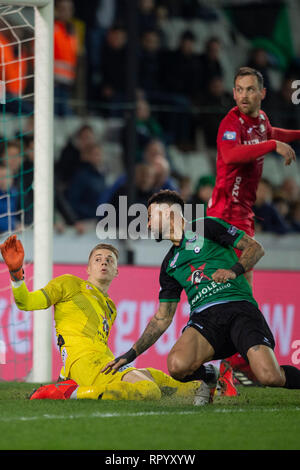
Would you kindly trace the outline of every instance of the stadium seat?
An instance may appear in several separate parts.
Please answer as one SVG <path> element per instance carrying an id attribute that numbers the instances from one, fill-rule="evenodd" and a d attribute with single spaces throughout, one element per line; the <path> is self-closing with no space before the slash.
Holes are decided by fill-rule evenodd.
<path id="1" fill-rule="evenodd" d="M 288 178 L 294 178 L 298 185 L 300 184 L 300 165 L 298 161 L 296 163 L 292 163 L 292 164 L 288 166 L 284 166 L 282 162 L 282 172 L 281 171 L 282 176 L 282 180 Z"/>
<path id="2" fill-rule="evenodd" d="M 180 174 L 184 176 L 189 176 L 192 180 L 192 184 L 195 184 L 201 176 L 211 174 L 211 169 L 210 164 L 207 157 L 205 153 L 198 152 L 182 153 L 175 147 L 171 147 L 169 151 L 171 162 L 172 167 Z"/>
<path id="3" fill-rule="evenodd" d="M 187 167 L 186 174 L 190 176 L 193 184 L 196 184 L 199 178 L 202 176 L 211 174 L 211 167 L 207 157 L 204 153 L 194 152 L 187 155 L 186 162 L 186 169 Z"/>
<path id="4" fill-rule="evenodd" d="M 108 184 L 112 184 L 116 178 L 122 174 L 124 170 L 122 158 L 122 148 L 120 144 L 116 142 L 115 143 L 109 142 L 103 142 L 103 154 L 105 167 L 107 171 L 107 180 Z"/>
<path id="5" fill-rule="evenodd" d="M 189 26 L 189 24 L 184 20 L 180 18 L 175 17 L 167 20 L 162 24 L 162 30 L 165 35 L 167 44 L 167 47 L 171 49 L 175 49 L 178 45 L 179 39 L 181 35 Z"/>
<path id="6" fill-rule="evenodd" d="M 283 178 L 283 169 L 282 171 L 283 166 L 282 162 L 275 156 L 271 154 L 267 154 L 264 159 L 263 177 L 269 180 L 272 184 L 276 186 L 280 184 Z"/>

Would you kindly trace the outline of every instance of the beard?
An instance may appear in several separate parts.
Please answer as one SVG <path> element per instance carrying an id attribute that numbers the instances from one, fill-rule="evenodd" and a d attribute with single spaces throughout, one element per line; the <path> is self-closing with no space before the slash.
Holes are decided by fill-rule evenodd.
<path id="1" fill-rule="evenodd" d="M 155 230 L 151 230 L 151 234 L 154 238 L 156 242 L 160 242 L 164 240 L 166 238 L 163 235 L 162 231 L 161 229 L 157 229 Z"/>
<path id="2" fill-rule="evenodd" d="M 164 240 L 162 233 L 159 233 L 157 237 L 155 237 L 155 240 L 156 242 L 160 242 Z"/>

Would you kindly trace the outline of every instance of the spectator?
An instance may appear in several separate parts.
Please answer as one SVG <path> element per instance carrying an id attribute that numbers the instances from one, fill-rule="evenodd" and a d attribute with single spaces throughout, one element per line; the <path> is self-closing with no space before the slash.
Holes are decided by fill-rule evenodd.
<path id="1" fill-rule="evenodd" d="M 14 30 L 9 30 L 6 23 L 0 19 L 0 32 L 1 62 L 0 70 L 1 74 L 1 80 L 5 80 L 6 106 L 6 112 L 17 113 L 21 111 L 25 113 L 29 113 L 33 110 L 31 102 L 22 99 L 21 106 L 20 105 L 20 98 L 24 93 L 28 84 L 29 74 L 30 62 L 26 59 L 30 54 L 31 41 L 27 41 L 21 48 L 16 48 L 15 45 L 18 38 Z M 21 39 L 22 33 L 18 31 L 19 39 Z"/>
<path id="2" fill-rule="evenodd" d="M 224 73 L 220 58 L 221 52 L 221 42 L 219 38 L 215 37 L 210 37 L 206 43 L 204 51 L 200 56 L 201 77 L 201 81 L 199 84 L 199 90 L 205 95 L 208 88 L 208 85 L 213 77 L 223 77 Z"/>
<path id="3" fill-rule="evenodd" d="M 93 101 L 98 97 L 99 99 L 99 89 L 101 82 L 102 56 L 102 50 L 105 39 L 109 30 L 118 18 L 120 1 L 114 0 L 90 0 L 88 9 L 82 0 L 81 0 L 76 2 L 76 11 L 84 21 L 86 25 L 86 80 L 88 104 L 89 108 Z"/>
<path id="4" fill-rule="evenodd" d="M 159 155 L 168 160 L 168 157 L 166 147 L 162 141 L 158 139 L 151 139 L 146 145 L 144 149 L 143 156 L 143 161 L 149 164 L 151 164 L 154 158 L 158 155 Z"/>
<path id="5" fill-rule="evenodd" d="M 55 7 L 54 40 L 54 82 L 55 114 L 59 116 L 64 116 L 74 114 L 70 105 L 70 101 L 73 92 L 76 79 L 76 70 L 79 52 L 79 39 L 73 21 L 74 6 L 72 0 L 55 0 Z"/>
<path id="6" fill-rule="evenodd" d="M 256 201 L 253 210 L 255 214 L 256 232 L 267 232 L 279 234 L 281 235 L 289 233 L 291 230 L 290 226 L 286 222 L 275 207 L 272 202 L 273 196 L 273 189 L 271 184 L 268 180 L 263 178 L 259 183 L 256 196 Z"/>
<path id="7" fill-rule="evenodd" d="M 92 143 L 90 146 L 84 148 L 81 154 L 81 160 L 76 172 L 71 180 L 70 185 L 66 193 L 66 197 L 76 215 L 76 220 L 90 220 L 96 218 L 96 211 L 103 192 L 106 188 L 106 180 L 103 168 L 103 156 L 101 146 Z"/>
<path id="8" fill-rule="evenodd" d="M 151 29 L 143 32 L 141 36 L 141 44 L 139 62 L 139 87 L 146 93 L 146 97 L 152 101 L 161 97 L 163 91 L 161 86 L 162 78 L 161 72 L 162 62 L 162 54 L 160 36 L 156 29 Z"/>
<path id="9" fill-rule="evenodd" d="M 273 126 L 281 128 L 294 129 L 299 129 L 300 125 L 300 114 L 299 107 L 294 104 L 292 100 L 292 95 L 295 90 L 292 88 L 293 78 L 284 78 L 281 84 L 279 91 L 273 93 L 271 99 L 269 100 L 266 108 L 271 118 Z M 293 146 L 296 144 L 292 144 Z"/>
<path id="10" fill-rule="evenodd" d="M 141 38 L 141 44 L 139 60 L 139 71 L 138 86 L 144 93 L 147 100 L 150 104 L 158 107 L 157 115 L 160 123 L 169 136 L 171 142 L 180 145 L 185 145 L 189 139 L 190 129 L 187 117 L 189 110 L 189 100 L 184 96 L 180 94 L 172 93 L 165 84 L 165 77 L 170 73 L 165 63 L 166 56 L 165 51 L 162 50 L 160 36 L 157 30 L 150 30 L 144 32 Z"/>
<path id="11" fill-rule="evenodd" d="M 285 196 L 289 203 L 290 204 L 291 204 L 297 201 L 300 197 L 300 189 L 296 181 L 293 177 L 287 177 L 289 178 L 285 178 L 279 188 L 280 192 L 284 193 Z"/>
<path id="12" fill-rule="evenodd" d="M 151 30 L 153 30 L 157 28 L 157 19 L 155 7 L 155 0 L 139 0 L 138 3 L 138 24 L 140 37 L 142 35 L 144 31 Z"/>
<path id="13" fill-rule="evenodd" d="M 165 81 L 167 89 L 174 93 L 182 94 L 193 102 L 194 102 L 199 91 L 200 70 L 199 55 L 197 54 L 195 49 L 196 45 L 196 37 L 191 31 L 187 30 L 181 34 L 178 48 L 174 51 L 169 51 L 166 54 Z"/>
<path id="14" fill-rule="evenodd" d="M 144 99 L 138 99 L 136 106 L 136 121 L 137 143 L 137 161 L 141 161 L 143 152 L 146 145 L 150 140 L 155 139 L 165 140 L 164 132 L 158 121 L 152 116 L 150 106 L 148 102 Z"/>
<path id="15" fill-rule="evenodd" d="M 0 159 L 0 165 L 7 166 L 9 177 L 8 175 L 8 179 L 9 183 L 11 177 L 12 179 L 11 183 L 8 186 L 10 192 L 13 196 L 16 209 L 23 208 L 22 201 L 22 195 L 23 193 L 21 184 L 23 176 L 21 172 L 22 157 L 21 153 L 20 144 L 18 140 L 9 140 L 2 148 Z"/>
<path id="16" fill-rule="evenodd" d="M 288 78 L 295 80 L 298 80 L 300 75 L 300 53 L 298 52 L 290 61 L 290 62 L 285 73 L 285 77 Z"/>
<path id="17" fill-rule="evenodd" d="M 275 191 L 274 194 L 272 202 L 274 206 L 283 219 L 288 223 L 288 217 L 290 209 L 290 205 L 288 200 L 285 196 L 285 194 L 279 191 Z"/>
<path id="18" fill-rule="evenodd" d="M 148 200 L 154 192 L 154 183 L 155 173 L 153 168 L 149 165 L 144 163 L 136 164 L 135 171 L 135 203 L 143 204 L 147 207 L 147 202 Z M 116 213 L 117 228 L 119 228 L 119 196 L 128 196 L 129 192 L 129 188 L 130 182 L 128 182 L 127 177 L 125 177 L 122 184 L 112 193 L 109 202 L 111 204 L 115 207 Z M 130 222 L 130 218 L 128 218 L 128 223 Z M 123 229 L 125 227 L 120 227 Z"/>
<path id="19" fill-rule="evenodd" d="M 213 190 L 215 183 L 215 177 L 211 175 L 206 175 L 200 177 L 196 185 L 195 191 L 191 199 L 191 203 L 195 206 L 197 204 L 204 204 L 204 216 L 206 213 L 206 209 L 209 201 L 212 195 Z"/>
<path id="20" fill-rule="evenodd" d="M 29 225 L 33 223 L 33 211 L 34 195 L 33 191 L 34 177 L 34 140 L 33 136 L 25 136 L 23 140 L 24 142 L 24 160 L 22 166 L 22 174 L 18 178 L 16 182 L 16 186 L 18 190 L 19 194 L 20 202 L 20 209 L 24 209 L 24 224 Z"/>
<path id="21" fill-rule="evenodd" d="M 264 87 L 269 91 L 267 93 L 272 92 L 273 86 L 272 88 L 269 73 L 271 66 L 268 55 L 265 49 L 258 47 L 251 50 L 249 56 L 247 66 L 253 68 L 257 70 L 262 74 L 264 81 Z M 269 98 L 267 94 L 266 99 Z"/>
<path id="22" fill-rule="evenodd" d="M 292 230 L 296 232 L 300 232 L 300 199 L 291 204 L 289 215 L 289 220 Z"/>
<path id="23" fill-rule="evenodd" d="M 199 0 L 159 0 L 158 4 L 167 8 L 169 12 L 171 17 L 180 17 L 189 20 L 196 18 L 200 18 L 206 21 L 214 21 L 218 19 L 218 16 L 214 8 L 203 4 L 205 2 L 199 2 Z"/>
<path id="24" fill-rule="evenodd" d="M 96 143 L 96 137 L 93 129 L 90 125 L 84 124 L 77 131 L 75 135 L 70 138 L 63 149 L 55 166 L 55 171 L 56 181 L 65 190 L 77 169 L 80 162 L 80 158 L 81 154 L 86 147 Z"/>
<path id="25" fill-rule="evenodd" d="M 185 203 L 190 203 L 191 201 L 193 191 L 192 188 L 192 179 L 188 176 L 179 177 L 178 190 L 181 197 Z"/>
<path id="26" fill-rule="evenodd" d="M 147 205 L 147 202 L 149 198 L 153 193 L 155 173 L 153 168 L 149 165 L 144 163 L 140 163 L 135 166 L 135 178 L 134 182 L 135 186 L 135 203 L 139 203 Z M 128 196 L 130 182 L 128 182 L 126 177 L 122 184 L 116 190 L 112 195 L 109 202 L 114 205 L 115 208 L 117 208 L 119 201 L 119 196 Z"/>
<path id="27" fill-rule="evenodd" d="M 162 155 L 155 155 L 152 159 L 150 165 L 154 170 L 154 186 L 155 192 L 168 189 L 174 191 L 178 191 L 178 187 L 171 176 L 170 165 L 167 159 Z"/>
<path id="28" fill-rule="evenodd" d="M 203 131 L 204 137 L 204 142 L 206 146 L 208 155 L 212 168 L 213 173 L 217 170 L 215 169 L 216 149 L 216 144 L 218 129 L 221 121 L 225 116 L 233 104 L 232 96 L 226 91 L 223 78 L 219 76 L 216 76 L 211 78 L 208 84 L 208 88 L 206 94 L 202 97 L 202 101 L 198 102 L 201 111 L 198 120 L 198 124 Z"/>
<path id="29" fill-rule="evenodd" d="M 193 104 L 196 104 L 199 93 L 199 84 L 201 79 L 199 54 L 197 54 L 195 49 L 196 45 L 196 37 L 191 31 L 187 30 L 181 34 L 178 48 L 174 51 L 169 51 L 165 54 L 166 58 L 164 62 L 164 74 L 165 89 L 173 93 L 175 97 L 184 97 L 186 100 L 186 107 L 191 108 Z M 180 142 L 180 146 L 187 150 L 193 150 L 195 146 L 196 122 L 194 115 L 190 112 L 185 112 L 181 120 L 184 125 L 184 132 L 185 134 L 181 140 L 186 142 Z"/>
<path id="30" fill-rule="evenodd" d="M 120 23 L 115 23 L 109 30 L 106 37 L 101 54 L 102 54 L 101 74 L 102 78 L 100 89 L 100 100 L 110 107 L 109 111 L 103 109 L 103 115 L 115 115 L 117 116 L 121 114 L 120 108 L 120 103 L 123 103 L 125 99 L 126 83 L 125 76 L 126 78 L 127 44 L 127 33 L 125 27 Z"/>
<path id="31" fill-rule="evenodd" d="M 4 147 L 1 154 L 0 162 L 6 163 L 9 169 L 10 173 L 14 179 L 13 185 L 16 186 L 15 181 L 19 176 L 20 169 L 22 161 L 21 151 L 19 142 L 16 140 L 9 140 Z"/>
<path id="32" fill-rule="evenodd" d="M 18 207 L 18 200 L 17 191 L 13 185 L 13 178 L 7 165 L 2 161 L 0 161 L 0 233 L 8 232 L 10 233 L 16 229 L 17 223 L 17 216 L 15 213 Z"/>

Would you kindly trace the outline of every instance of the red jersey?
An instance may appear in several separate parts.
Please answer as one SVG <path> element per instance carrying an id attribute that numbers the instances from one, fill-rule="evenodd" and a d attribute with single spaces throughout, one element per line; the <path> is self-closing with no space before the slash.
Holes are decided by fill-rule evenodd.
<path id="1" fill-rule="evenodd" d="M 264 154 L 276 149 L 276 142 L 272 139 L 272 128 L 266 114 L 261 110 L 257 118 L 250 117 L 240 112 L 238 107 L 233 107 L 221 122 L 217 138 L 217 174 L 216 183 L 207 211 L 207 215 L 220 218 L 236 225 L 240 221 L 244 227 L 246 222 L 251 225 L 254 215 L 252 208 L 256 199 L 256 190 L 263 171 Z M 258 145 L 264 142 L 268 145 Z M 249 159 L 249 151 L 251 154 Z"/>

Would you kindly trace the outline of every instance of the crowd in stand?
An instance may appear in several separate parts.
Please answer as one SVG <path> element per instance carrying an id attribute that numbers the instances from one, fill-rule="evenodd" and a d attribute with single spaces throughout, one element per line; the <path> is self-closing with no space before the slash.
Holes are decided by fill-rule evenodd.
<path id="1" fill-rule="evenodd" d="M 196 35 L 189 28 L 182 32 L 175 49 L 168 48 L 162 23 L 169 17 L 196 18 L 209 22 L 218 20 L 218 12 L 197 1 L 139 0 L 138 5 L 138 60 L 136 100 L 135 202 L 146 203 L 149 197 L 160 189 L 174 189 L 179 191 L 187 203 L 202 203 L 206 206 L 211 195 L 215 179 L 216 135 L 221 120 L 234 104 L 232 94 L 226 89 L 221 57 L 225 52 L 220 37 L 212 36 L 203 44 L 200 53 Z M 55 116 L 66 119 L 73 114 L 82 112 L 82 108 L 75 105 L 84 103 L 85 113 L 105 119 L 109 117 L 123 117 L 126 106 L 126 77 L 128 33 L 127 29 L 126 2 L 115 0 L 89 0 L 89 8 L 80 0 L 55 0 L 54 44 Z M 79 234 L 89 229 L 90 222 L 95 220 L 96 209 L 100 203 L 112 203 L 117 209 L 119 196 L 128 195 L 130 182 L 125 171 L 110 185 L 104 157 L 104 147 L 91 125 L 82 125 L 66 143 L 57 159 L 55 167 L 55 207 L 57 216 L 56 230 L 63 230 L 66 225 L 74 227 Z M 273 186 L 271 180 L 263 179 L 259 186 L 254 211 L 256 218 L 257 231 L 283 234 L 300 232 L 300 189 L 294 178 L 288 178 L 277 187 Z M 20 193 L 22 193 L 22 207 L 26 207 L 25 224 L 32 223 L 33 183 L 33 138 L 27 138 L 22 152 L 26 157 L 21 169 L 20 149 L 16 141 L 0 149 L 0 214 L 7 213 L 8 204 L 6 194 L 10 194 L 10 210 L 20 208 Z M 273 126 L 294 129 L 300 129 L 299 108 L 292 103 L 292 81 L 299 77 L 299 59 L 295 58 L 282 76 L 281 87 L 273 90 L 270 72 L 274 66 L 264 48 L 250 49 L 247 64 L 261 71 L 267 88 L 267 97 L 263 104 Z M 169 154 L 170 145 L 176 147 L 183 153 L 198 150 L 197 136 L 200 131 L 203 136 L 203 143 L 207 157 L 212 164 L 211 174 L 201 176 L 194 188 L 191 176 L 174 171 Z M 8 217 L 1 216 L 0 221 L 0 233 L 10 229 Z M 123 167 L 127 169 L 128 163 L 124 152 Z M 120 144 L 124 144 L 125 136 L 121 131 Z M 24 192 L 24 183 L 28 189 Z"/>

